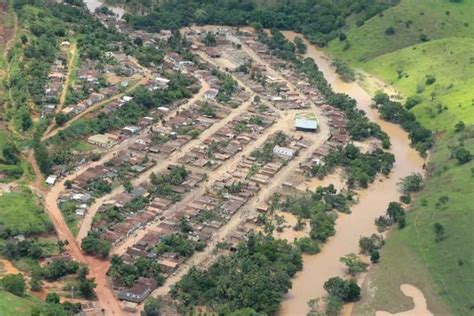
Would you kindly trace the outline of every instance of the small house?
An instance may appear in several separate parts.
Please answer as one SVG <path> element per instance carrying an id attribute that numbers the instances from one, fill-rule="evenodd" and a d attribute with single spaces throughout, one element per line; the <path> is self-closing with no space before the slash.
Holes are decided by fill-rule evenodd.
<path id="1" fill-rule="evenodd" d="M 136 126 L 127 126 L 122 129 L 122 133 L 130 135 L 137 134 L 140 132 L 140 128 Z"/>
<path id="2" fill-rule="evenodd" d="M 119 299 L 127 301 L 136 303 L 140 303 L 144 301 L 148 296 L 157 286 L 156 281 L 150 278 L 146 278 L 140 277 L 134 284 L 132 288 L 122 290 L 118 294 Z"/>
<path id="3" fill-rule="evenodd" d="M 95 134 L 97 135 L 93 135 L 88 138 L 88 143 L 102 148 L 111 148 L 114 144 L 115 146 L 116 142 L 108 136 L 103 134 Z"/>
<path id="4" fill-rule="evenodd" d="M 217 96 L 220 90 L 212 88 L 206 91 L 204 95 L 205 100 L 214 100 Z"/>
<path id="5" fill-rule="evenodd" d="M 308 114 L 304 115 L 298 115 L 295 120 L 295 127 L 297 131 L 312 132 L 316 132 L 316 131 L 318 127 L 318 122 L 317 117 L 313 114 Z"/>
<path id="6" fill-rule="evenodd" d="M 49 175 L 46 180 L 46 183 L 50 186 L 54 185 L 57 179 L 57 176 L 55 175 Z"/>

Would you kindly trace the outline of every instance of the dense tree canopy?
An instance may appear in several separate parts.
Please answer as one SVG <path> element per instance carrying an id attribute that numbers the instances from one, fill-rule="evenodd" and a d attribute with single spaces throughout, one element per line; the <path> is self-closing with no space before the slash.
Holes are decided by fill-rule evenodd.
<path id="1" fill-rule="evenodd" d="M 296 1 L 274 1 L 270 2 L 247 0 L 243 1 L 231 0 L 205 1 L 179 0 L 169 1 L 131 0 L 113 0 L 114 3 L 122 3 L 139 12 L 149 8 L 154 4 L 160 4 L 155 6 L 155 10 L 145 16 L 127 16 L 126 18 L 132 26 L 154 31 L 177 28 L 195 23 L 200 24 L 247 25 L 251 23 L 259 23 L 262 27 L 292 30 L 303 33 L 311 40 L 319 44 L 325 44 L 329 40 L 338 36 L 338 30 L 345 25 L 347 16 L 354 15 L 360 24 L 392 5 L 395 5 L 399 1 L 373 0 L 353 0 L 331 1 L 314 0 Z"/>
<path id="2" fill-rule="evenodd" d="M 26 286 L 23 276 L 20 274 L 9 274 L 7 275 L 1 279 L 1 284 L 5 290 L 17 296 L 23 296 L 25 292 Z"/>
<path id="3" fill-rule="evenodd" d="M 207 270 L 200 270 L 196 268 L 192 268 L 175 287 L 172 291 L 173 296 L 178 299 L 186 307 L 201 305 L 209 306 L 221 314 L 228 314 L 232 311 L 248 307 L 260 313 L 272 314 L 277 310 L 283 295 L 291 286 L 291 277 L 302 268 L 302 261 L 300 252 L 285 241 L 275 239 L 269 236 L 257 235 L 251 235 L 248 241 L 240 244 L 236 253 L 229 256 L 222 256 Z"/>
<path id="4" fill-rule="evenodd" d="M 404 130 L 408 132 L 411 143 L 421 154 L 425 154 L 428 149 L 430 149 L 433 143 L 433 139 L 432 132 L 421 125 L 416 119 L 415 115 L 406 108 L 399 102 L 391 101 L 387 94 L 379 94 L 374 97 L 374 101 L 378 107 L 380 114 L 383 119 L 400 125 Z"/>
<path id="5" fill-rule="evenodd" d="M 108 241 L 100 238 L 100 235 L 96 232 L 89 232 L 87 236 L 81 240 L 81 247 L 83 251 L 87 254 L 96 256 L 100 258 L 107 258 L 111 249 L 111 243 Z"/>
<path id="6" fill-rule="evenodd" d="M 124 263 L 122 259 L 119 256 L 115 255 L 111 257 L 111 266 L 108 273 L 113 279 L 123 284 L 130 288 L 139 277 L 147 277 L 155 279 L 158 285 L 162 285 L 164 281 L 164 277 L 161 273 L 161 270 L 159 266 L 158 262 L 152 260 L 147 258 L 138 258 L 134 264 L 130 264 Z"/>
<path id="7" fill-rule="evenodd" d="M 347 178 L 347 183 L 349 188 L 360 187 L 366 188 L 368 184 L 374 181 L 378 173 L 381 173 L 385 175 L 389 174 L 395 161 L 394 155 L 378 148 L 371 152 L 363 153 L 355 146 L 352 144 L 333 150 L 323 158 L 324 164 L 316 164 L 312 166 L 311 173 L 314 176 L 323 177 L 330 172 L 337 166 L 342 166 L 346 172 Z"/>

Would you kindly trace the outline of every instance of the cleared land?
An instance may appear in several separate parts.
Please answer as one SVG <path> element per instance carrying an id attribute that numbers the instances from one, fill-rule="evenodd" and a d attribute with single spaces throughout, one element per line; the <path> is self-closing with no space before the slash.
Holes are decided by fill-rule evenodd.
<path id="1" fill-rule="evenodd" d="M 42 210 L 37 201 L 31 193 L 27 191 L 6 193 L 0 198 L 0 216 L 2 229 L 9 230 L 18 234 L 23 234 L 42 233 L 48 231 L 51 226 L 47 216 Z"/>
<path id="2" fill-rule="evenodd" d="M 474 111 L 472 111 L 472 101 L 474 94 L 471 88 L 473 81 L 472 75 L 473 66 L 472 51 L 474 47 L 474 24 L 472 20 L 474 6 L 470 2 L 456 3 L 441 0 L 428 1 L 402 0 L 400 4 L 373 18 L 360 27 L 351 25 L 347 31 L 347 41 L 333 40 L 326 50 L 333 56 L 348 62 L 354 67 L 365 71 L 394 86 L 404 97 L 417 96 L 421 98 L 421 103 L 412 109 L 422 124 L 434 130 L 442 130 L 451 128 L 457 120 L 462 120 L 467 124 L 474 124 Z M 426 84 L 427 76 L 433 76 L 436 80 L 432 85 Z M 395 33 L 391 35 L 385 33 L 389 27 L 393 27 Z M 421 38 L 423 34 L 427 36 L 428 42 L 424 42 Z"/>
<path id="3" fill-rule="evenodd" d="M 415 106 L 412 111 L 418 118 L 422 124 L 433 130 L 443 130 L 452 128 L 456 121 L 462 120 L 467 124 L 474 124 L 474 112 L 472 108 L 472 102 L 474 95 L 472 88 L 474 81 L 472 74 L 474 67 L 472 56 L 472 52 L 474 48 L 474 40 L 466 38 L 449 38 L 429 42 L 402 49 L 376 58 L 364 65 L 364 69 L 370 73 L 391 84 L 406 97 L 415 96 L 420 97 L 421 103 Z M 427 76 L 433 76 L 436 80 L 432 85 L 426 85 Z M 401 71 L 403 75 L 399 76 L 398 71 Z"/>

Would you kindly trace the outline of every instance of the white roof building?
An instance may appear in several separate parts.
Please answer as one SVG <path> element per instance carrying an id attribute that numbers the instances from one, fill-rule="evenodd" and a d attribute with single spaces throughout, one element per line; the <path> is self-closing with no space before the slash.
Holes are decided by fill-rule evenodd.
<path id="1" fill-rule="evenodd" d="M 295 120 L 295 126 L 297 130 L 304 131 L 308 131 L 315 132 L 318 128 L 318 120 L 316 116 L 312 115 L 305 115 L 307 116 L 301 115 L 303 116 L 297 116 Z"/>
<path id="2" fill-rule="evenodd" d="M 293 158 L 295 154 L 295 150 L 290 148 L 278 146 L 275 146 L 273 149 L 273 154 L 281 157 L 287 159 L 291 159 Z"/>
<path id="3" fill-rule="evenodd" d="M 49 175 L 46 180 L 46 183 L 51 186 L 54 185 L 57 179 L 57 176 L 55 175 Z"/>
<path id="4" fill-rule="evenodd" d="M 171 81 L 168 79 L 160 77 L 156 77 L 155 80 L 156 82 L 164 84 L 167 84 Z"/>
<path id="5" fill-rule="evenodd" d="M 138 134 L 136 133 L 140 132 L 140 127 L 136 126 L 127 126 L 123 128 L 122 127 L 122 131 L 132 134 Z"/>

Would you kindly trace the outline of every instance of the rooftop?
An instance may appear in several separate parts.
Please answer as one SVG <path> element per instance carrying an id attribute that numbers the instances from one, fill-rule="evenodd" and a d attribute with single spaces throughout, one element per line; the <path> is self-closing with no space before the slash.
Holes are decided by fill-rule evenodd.
<path id="1" fill-rule="evenodd" d="M 302 114 L 297 114 L 295 120 L 295 126 L 296 128 L 307 129 L 316 130 L 318 126 L 318 120 L 315 114 L 313 113 L 300 113 Z"/>

